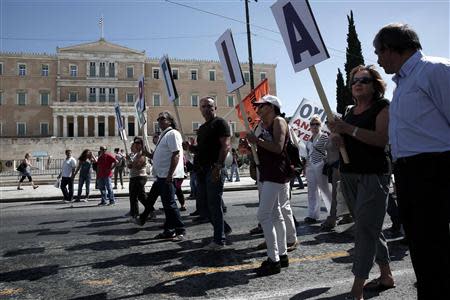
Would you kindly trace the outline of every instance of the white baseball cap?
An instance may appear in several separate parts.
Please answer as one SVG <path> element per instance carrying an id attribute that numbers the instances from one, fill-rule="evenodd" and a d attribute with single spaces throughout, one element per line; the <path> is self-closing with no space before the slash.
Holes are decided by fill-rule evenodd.
<path id="1" fill-rule="evenodd" d="M 269 103 L 281 109 L 281 103 L 280 99 L 275 96 L 267 94 L 267 95 L 264 96 L 257 101 L 254 102 L 254 104 L 258 104 Z"/>

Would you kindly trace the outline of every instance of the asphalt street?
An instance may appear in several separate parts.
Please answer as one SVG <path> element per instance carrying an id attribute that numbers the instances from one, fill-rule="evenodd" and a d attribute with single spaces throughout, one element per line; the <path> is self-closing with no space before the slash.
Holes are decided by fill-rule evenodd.
<path id="1" fill-rule="evenodd" d="M 255 249 L 264 237 L 250 235 L 248 231 L 256 225 L 257 195 L 254 191 L 225 191 L 224 199 L 228 209 L 226 219 L 233 229 L 227 249 L 216 252 L 208 252 L 201 249 L 211 240 L 212 228 L 210 224 L 193 224 L 189 213 L 194 210 L 195 201 L 187 201 L 188 212 L 181 212 L 188 229 L 185 241 L 164 241 L 152 239 L 160 230 L 165 214 L 158 210 L 157 219 L 140 227 L 129 222 L 123 215 L 129 210 L 128 198 L 120 198 L 117 205 L 112 207 L 96 207 L 97 201 L 91 201 L 87 203 L 65 204 L 55 200 L 32 202 L 0 203 L 0 299 L 177 299 L 181 298 L 202 299 L 345 299 L 351 287 L 353 276 L 351 272 L 353 247 L 352 225 L 341 225 L 332 233 L 320 232 L 319 226 L 302 224 L 297 228 L 300 245 L 298 249 L 289 253 L 290 265 L 279 274 L 261 278 L 256 277 L 254 270 L 266 257 L 265 251 Z M 365 299 L 415 299 L 414 276 L 407 248 L 397 240 L 392 240 L 389 244 L 394 275 L 397 287 L 386 291 L 365 292 Z M 306 190 L 294 190 L 292 205 L 295 216 L 301 221 L 305 217 L 307 205 Z M 374 266 L 370 279 L 378 277 L 378 270 Z M 389 217 L 385 219 L 385 227 L 390 226 Z"/>

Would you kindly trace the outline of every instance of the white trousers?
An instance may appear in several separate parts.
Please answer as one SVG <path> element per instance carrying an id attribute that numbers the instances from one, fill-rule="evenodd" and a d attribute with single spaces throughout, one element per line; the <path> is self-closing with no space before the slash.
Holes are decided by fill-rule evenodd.
<path id="1" fill-rule="evenodd" d="M 282 184 L 267 181 L 263 182 L 259 182 L 260 201 L 257 216 L 258 220 L 262 227 L 267 247 L 267 256 L 273 261 L 279 261 L 279 255 L 286 255 L 287 253 L 286 231 L 287 225 L 292 219 L 292 227 L 295 229 L 293 222 L 292 212 L 288 198 L 289 192 L 289 183 Z M 287 215 L 286 220 L 283 216 L 282 211 L 286 211 Z M 296 239 L 296 232 L 295 234 L 295 241 Z"/>
<path id="2" fill-rule="evenodd" d="M 331 207 L 331 189 L 327 176 L 322 174 L 324 162 L 321 162 L 315 165 L 313 164 L 309 164 L 306 169 L 306 175 L 308 190 L 308 217 L 318 220 L 320 219 L 320 198 L 324 202 L 328 215 L 329 215 Z"/>

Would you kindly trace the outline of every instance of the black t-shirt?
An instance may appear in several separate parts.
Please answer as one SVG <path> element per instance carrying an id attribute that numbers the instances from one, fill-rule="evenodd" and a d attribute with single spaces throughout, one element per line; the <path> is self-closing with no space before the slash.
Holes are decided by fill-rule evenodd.
<path id="1" fill-rule="evenodd" d="M 345 164 L 341 155 L 340 168 L 341 172 L 346 173 L 369 174 L 383 174 L 387 173 L 389 169 L 387 155 L 383 147 L 373 146 L 362 142 L 350 135 L 342 134 L 350 162 L 349 164 Z M 376 119 L 381 110 L 389 105 L 389 101 L 386 99 L 379 99 L 374 102 L 371 107 L 362 113 L 357 115 L 353 114 L 353 107 L 343 118 L 343 120 L 348 123 L 363 129 L 375 130 L 376 126 Z"/>
<path id="2" fill-rule="evenodd" d="M 228 123 L 224 119 L 219 117 L 216 117 L 211 120 L 206 122 L 199 127 L 197 134 L 197 150 L 196 154 L 194 158 L 194 164 L 198 166 L 205 167 L 211 166 L 218 161 L 219 152 L 221 148 L 220 137 L 230 137 L 230 131 Z"/>

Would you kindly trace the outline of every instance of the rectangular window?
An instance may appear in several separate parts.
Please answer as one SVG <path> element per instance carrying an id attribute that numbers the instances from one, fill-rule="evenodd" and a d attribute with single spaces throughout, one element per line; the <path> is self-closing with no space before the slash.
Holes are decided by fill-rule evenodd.
<path id="1" fill-rule="evenodd" d="M 115 77 L 115 63 L 109 63 L 109 77 Z"/>
<path id="2" fill-rule="evenodd" d="M 133 73 L 134 71 L 132 66 L 128 66 L 127 69 L 127 78 L 133 78 Z"/>
<path id="3" fill-rule="evenodd" d="M 115 102 L 115 88 L 109 88 L 109 97 L 108 95 L 109 102 Z"/>
<path id="4" fill-rule="evenodd" d="M 106 102 L 106 88 L 99 88 L 99 102 Z"/>
<path id="5" fill-rule="evenodd" d="M 262 82 L 265 78 L 266 80 L 266 72 L 260 72 L 260 79 Z"/>
<path id="6" fill-rule="evenodd" d="M 41 107 L 42 106 L 48 106 L 49 104 L 49 92 L 41 92 L 40 95 L 41 100 L 40 98 Z"/>
<path id="7" fill-rule="evenodd" d="M 198 80 L 198 71 L 196 70 L 190 70 L 190 79 L 193 80 Z"/>
<path id="8" fill-rule="evenodd" d="M 49 124 L 47 123 L 40 123 L 40 135 L 43 136 L 48 136 L 49 134 Z"/>
<path id="9" fill-rule="evenodd" d="M 153 94 L 153 106 L 161 106 L 161 99 L 160 94 Z"/>
<path id="10" fill-rule="evenodd" d="M 243 73 L 245 82 L 249 82 L 250 80 L 250 73 L 248 71 L 244 71 Z"/>
<path id="11" fill-rule="evenodd" d="M 3 75 L 3 63 L 0 63 L 0 75 Z"/>
<path id="12" fill-rule="evenodd" d="M 152 68 L 153 79 L 159 79 L 159 69 L 157 68 Z"/>
<path id="13" fill-rule="evenodd" d="M 26 104 L 26 99 L 27 94 L 24 92 L 18 92 L 17 95 L 17 104 L 21 106 L 27 105 Z"/>
<path id="14" fill-rule="evenodd" d="M 96 88 L 90 88 L 89 91 L 89 101 L 92 102 L 96 102 Z"/>
<path id="15" fill-rule="evenodd" d="M 75 65 L 70 65 L 70 76 L 73 77 L 77 77 L 77 66 Z"/>
<path id="16" fill-rule="evenodd" d="M 69 95 L 69 101 L 72 102 L 77 102 L 78 95 L 77 92 L 70 92 Z"/>
<path id="17" fill-rule="evenodd" d="M 209 80 L 211 81 L 215 81 L 216 79 L 216 74 L 215 70 L 209 70 Z"/>
<path id="18" fill-rule="evenodd" d="M 105 62 L 100 62 L 99 71 L 99 77 L 105 77 L 106 75 L 106 66 Z"/>
<path id="19" fill-rule="evenodd" d="M 153 122 L 153 132 L 156 134 L 160 134 L 161 132 L 161 130 L 159 126 L 158 122 Z"/>
<path id="20" fill-rule="evenodd" d="M 22 122 L 18 122 L 16 123 L 17 125 L 17 136 L 25 136 L 26 134 L 26 123 Z"/>
<path id="21" fill-rule="evenodd" d="M 178 80 L 179 78 L 179 70 L 177 69 L 172 69 L 172 76 L 174 80 Z"/>
<path id="22" fill-rule="evenodd" d="M 198 122 L 192 122 L 192 128 L 193 132 L 196 132 L 200 126 L 201 124 Z"/>
<path id="23" fill-rule="evenodd" d="M 49 74 L 49 65 L 45 64 L 42 65 L 41 74 L 43 76 L 48 76 Z"/>
<path id="24" fill-rule="evenodd" d="M 95 77 L 96 75 L 96 63 L 94 62 L 90 62 L 89 72 L 89 76 L 91 77 Z"/>
<path id="25" fill-rule="evenodd" d="M 227 97 L 227 106 L 230 107 L 234 107 L 235 105 L 234 101 L 234 97 L 229 95 Z"/>
<path id="26" fill-rule="evenodd" d="M 197 95 L 191 95 L 191 105 L 194 107 L 198 107 L 199 96 Z"/>
<path id="27" fill-rule="evenodd" d="M 24 64 L 19 64 L 19 74 L 17 75 L 22 76 L 26 76 L 26 65 Z"/>
<path id="28" fill-rule="evenodd" d="M 3 105 L 3 94 L 4 93 L 0 92 L 0 105 Z"/>
<path id="29" fill-rule="evenodd" d="M 134 103 L 134 94 L 127 93 L 126 95 L 127 101 L 127 103 Z"/>

